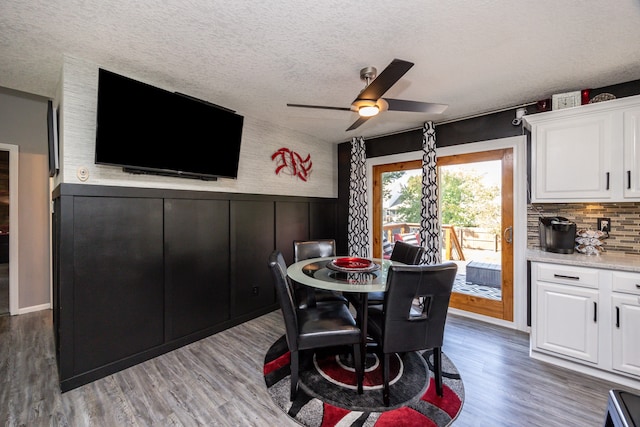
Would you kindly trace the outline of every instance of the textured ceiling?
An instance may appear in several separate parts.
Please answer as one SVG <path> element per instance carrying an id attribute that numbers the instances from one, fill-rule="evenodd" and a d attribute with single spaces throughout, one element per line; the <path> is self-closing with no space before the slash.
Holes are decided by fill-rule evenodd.
<path id="1" fill-rule="evenodd" d="M 61 75 L 63 54 L 89 60 L 103 67 L 164 88 L 179 91 L 238 111 L 242 114 L 314 135 L 332 144 L 347 141 L 353 136 L 377 136 L 419 127 L 425 121 L 443 122 L 533 102 L 561 92 L 608 85 L 640 79 L 640 0 L 569 1 L 531 0 L 516 2 L 508 0 L 442 1 L 429 0 L 377 1 L 235 0 L 0 0 L 0 86 L 53 98 Z M 313 104 L 348 107 L 363 88 L 358 71 L 368 65 L 383 70 L 395 57 L 417 64 L 386 93 L 386 97 L 449 104 L 443 115 L 433 115 L 387 111 L 351 132 L 344 131 L 358 117 L 352 112 L 287 108 L 286 103 Z"/>

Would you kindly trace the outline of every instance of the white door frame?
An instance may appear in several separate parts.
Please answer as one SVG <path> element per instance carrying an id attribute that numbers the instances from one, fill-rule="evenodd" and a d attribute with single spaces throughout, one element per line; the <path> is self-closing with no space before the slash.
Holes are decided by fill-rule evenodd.
<path id="1" fill-rule="evenodd" d="M 10 225 L 9 246 L 9 309 L 10 315 L 15 315 L 19 314 L 19 286 L 18 279 L 19 275 L 18 266 L 18 204 L 18 175 L 19 147 L 16 145 L 0 143 L 0 150 L 9 151 L 9 221 Z"/>
<path id="2" fill-rule="evenodd" d="M 509 148 L 513 149 L 514 162 L 513 167 L 513 198 L 514 202 L 513 219 L 513 233 L 514 293 L 513 297 L 514 309 L 514 321 L 510 322 L 451 308 L 450 312 L 519 330 L 528 331 L 527 320 L 527 268 L 526 259 L 527 237 L 527 178 L 526 155 L 526 137 L 525 135 L 437 148 L 437 157 L 455 155 Z M 372 178 L 374 165 L 384 164 L 422 159 L 422 151 L 404 153 L 373 158 L 366 160 L 368 212 L 369 231 L 373 229 L 373 211 Z M 373 247 L 373 237 L 370 232 L 370 247 Z"/>

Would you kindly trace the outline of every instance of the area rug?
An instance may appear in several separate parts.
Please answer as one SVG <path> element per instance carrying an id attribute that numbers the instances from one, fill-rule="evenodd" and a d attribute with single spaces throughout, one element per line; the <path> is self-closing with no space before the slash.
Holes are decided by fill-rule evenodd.
<path id="1" fill-rule="evenodd" d="M 384 406 L 382 398 L 382 370 L 377 356 L 373 352 L 367 355 L 364 383 L 364 394 L 358 395 L 354 370 L 348 348 L 333 348 L 301 354 L 299 387 L 295 401 L 290 402 L 290 356 L 285 337 L 281 336 L 271 347 L 265 357 L 263 374 L 268 391 L 276 405 L 295 421 L 304 426 L 311 427 L 374 426 L 378 427 L 393 426 L 447 426 L 456 418 L 462 409 L 464 398 L 464 386 L 456 367 L 447 356 L 443 353 L 443 397 L 437 396 L 433 374 L 433 355 L 431 351 L 415 352 L 392 356 L 390 366 L 390 406 Z"/>

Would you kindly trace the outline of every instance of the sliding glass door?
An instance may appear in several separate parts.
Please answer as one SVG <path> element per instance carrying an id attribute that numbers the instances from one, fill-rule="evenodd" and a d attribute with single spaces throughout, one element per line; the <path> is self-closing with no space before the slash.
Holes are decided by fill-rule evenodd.
<path id="1" fill-rule="evenodd" d="M 513 153 L 512 148 L 438 157 L 439 200 L 441 232 L 442 260 L 451 260 L 458 264 L 459 270 L 451 302 L 452 307 L 509 321 L 513 320 Z M 377 257 L 388 257 L 396 240 L 421 244 L 419 235 L 420 223 L 422 180 L 422 160 L 413 160 L 372 166 L 372 180 L 373 254 Z"/>

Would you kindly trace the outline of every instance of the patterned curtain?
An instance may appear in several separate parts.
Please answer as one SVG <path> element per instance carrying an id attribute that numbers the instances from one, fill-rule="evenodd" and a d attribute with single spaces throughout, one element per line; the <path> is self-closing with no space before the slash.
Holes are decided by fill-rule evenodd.
<path id="1" fill-rule="evenodd" d="M 423 127 L 422 194 L 422 198 L 420 239 L 426 251 L 421 262 L 427 264 L 437 264 L 441 262 L 440 229 L 438 221 L 438 197 L 437 174 L 437 165 L 435 129 L 434 123 L 428 120 Z"/>
<path id="2" fill-rule="evenodd" d="M 348 250 L 350 256 L 369 257 L 369 236 L 367 214 L 366 171 L 366 163 L 365 142 L 363 137 L 357 138 L 353 137 L 351 145 L 350 186 L 349 203 L 348 232 Z"/>

